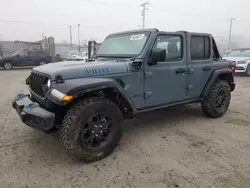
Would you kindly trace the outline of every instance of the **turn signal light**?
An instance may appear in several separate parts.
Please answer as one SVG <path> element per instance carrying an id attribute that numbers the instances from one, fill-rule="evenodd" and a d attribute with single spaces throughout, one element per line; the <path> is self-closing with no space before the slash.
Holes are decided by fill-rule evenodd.
<path id="1" fill-rule="evenodd" d="M 69 101 L 73 99 L 73 96 L 69 95 L 65 95 L 62 99 L 64 101 Z"/>

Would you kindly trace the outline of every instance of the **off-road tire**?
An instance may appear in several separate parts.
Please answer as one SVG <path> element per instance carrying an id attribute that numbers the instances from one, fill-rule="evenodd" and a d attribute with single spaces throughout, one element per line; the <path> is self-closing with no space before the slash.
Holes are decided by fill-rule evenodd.
<path id="1" fill-rule="evenodd" d="M 122 115 L 118 106 L 114 103 L 107 99 L 103 98 L 95 97 L 96 98 L 91 98 L 80 101 L 71 107 L 68 111 L 64 118 L 62 125 L 61 134 L 61 138 L 65 148 L 67 151 L 69 153 L 79 160 L 83 160 L 85 162 L 92 162 L 100 160 L 104 158 L 110 154 L 114 150 L 118 144 L 121 138 L 122 132 L 120 124 L 122 120 Z M 91 117 L 94 113 L 104 113 L 108 115 L 112 122 L 113 131 L 112 138 L 109 140 L 104 148 L 101 148 L 94 151 L 84 147 L 82 147 L 80 139 L 79 139 L 82 126 L 81 121 L 87 121 L 89 117 Z"/>
<path id="2" fill-rule="evenodd" d="M 217 80 L 211 90 L 208 96 L 202 100 L 201 104 L 203 112 L 208 116 L 213 118 L 217 118 L 223 116 L 226 112 L 230 104 L 231 96 L 231 92 L 230 87 L 227 81 L 223 80 Z M 219 92 L 221 92 L 221 91 L 225 92 L 225 99 L 221 108 L 216 108 L 216 102 Z"/>

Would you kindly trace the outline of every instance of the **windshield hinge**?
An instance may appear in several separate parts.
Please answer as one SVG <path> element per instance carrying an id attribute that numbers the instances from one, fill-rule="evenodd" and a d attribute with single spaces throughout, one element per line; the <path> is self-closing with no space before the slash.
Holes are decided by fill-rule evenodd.
<path id="1" fill-rule="evenodd" d="M 63 83 L 64 81 L 61 75 L 56 75 L 55 78 L 56 83 Z"/>
<path id="2" fill-rule="evenodd" d="M 144 72 L 144 79 L 147 79 L 152 77 L 152 72 Z"/>

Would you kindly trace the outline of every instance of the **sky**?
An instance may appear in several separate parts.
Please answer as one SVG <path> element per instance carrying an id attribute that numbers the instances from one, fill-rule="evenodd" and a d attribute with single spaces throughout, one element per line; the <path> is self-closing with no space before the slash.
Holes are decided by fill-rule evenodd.
<path id="1" fill-rule="evenodd" d="M 21 40 L 34 41 L 42 39 L 42 35 L 48 36 L 53 36 L 57 42 L 66 41 L 70 42 L 69 25 L 72 25 L 72 34 L 73 42 L 77 43 L 78 39 L 77 25 L 80 24 L 80 41 L 93 39 L 100 43 L 110 33 L 127 30 L 142 28 L 142 15 L 141 13 L 143 0 L 0 0 L 0 40 Z M 156 28 L 167 31 L 185 30 L 195 32 L 202 32 L 211 33 L 216 36 L 221 36 L 228 37 L 229 31 L 229 24 L 228 19 L 234 18 L 232 30 L 232 35 L 245 37 L 249 35 L 250 31 L 250 0 L 244 0 L 170 0 L 149 0 L 147 6 L 145 28 Z"/>

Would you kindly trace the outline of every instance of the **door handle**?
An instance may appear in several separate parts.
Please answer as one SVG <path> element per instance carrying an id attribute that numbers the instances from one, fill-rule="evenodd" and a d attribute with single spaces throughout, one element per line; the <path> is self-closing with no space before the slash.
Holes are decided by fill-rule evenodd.
<path id="1" fill-rule="evenodd" d="M 211 67 L 205 66 L 205 68 L 204 66 L 202 70 L 204 71 L 208 71 L 211 70 Z"/>
<path id="2" fill-rule="evenodd" d="M 187 72 L 186 71 L 186 69 L 182 68 L 178 68 L 180 69 L 176 69 L 176 74 L 179 74 Z"/>

